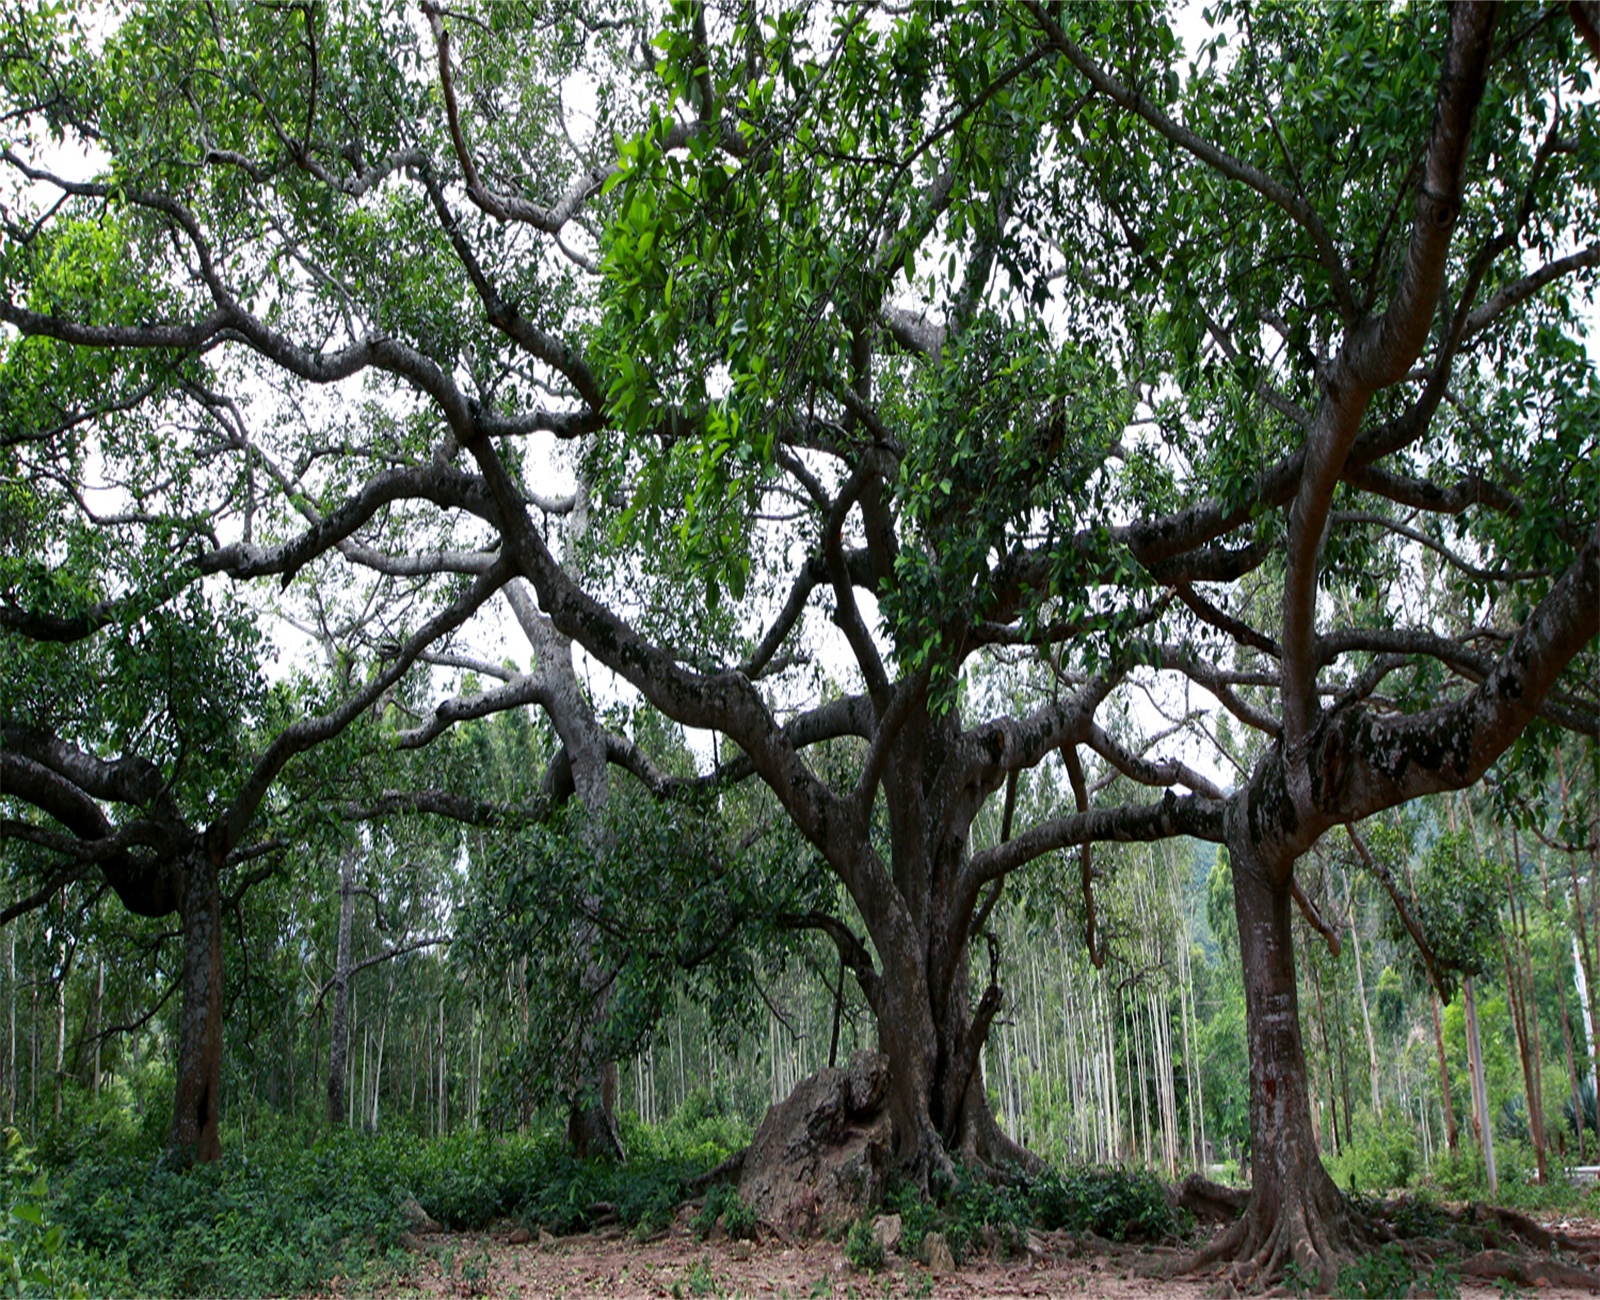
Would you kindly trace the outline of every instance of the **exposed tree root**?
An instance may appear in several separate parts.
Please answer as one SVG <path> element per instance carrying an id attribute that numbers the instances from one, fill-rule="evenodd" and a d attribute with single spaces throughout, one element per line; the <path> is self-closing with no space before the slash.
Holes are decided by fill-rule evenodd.
<path id="1" fill-rule="evenodd" d="M 1232 1222 L 1242 1214 L 1249 1202 L 1249 1193 L 1246 1189 L 1233 1188 L 1211 1181 L 1196 1171 L 1189 1174 L 1173 1191 L 1172 1199 L 1174 1206 L 1188 1210 L 1198 1220 L 1222 1223 Z"/>
<path id="2" fill-rule="evenodd" d="M 1291 1264 L 1303 1281 L 1312 1281 L 1325 1292 L 1335 1288 L 1340 1270 L 1380 1243 L 1396 1243 L 1420 1272 L 1446 1261 L 1471 1277 L 1508 1280 L 1522 1286 L 1583 1288 L 1600 1294 L 1600 1249 L 1544 1226 L 1516 1210 L 1471 1204 L 1460 1210 L 1432 1210 L 1434 1224 L 1449 1235 L 1408 1235 L 1397 1231 L 1391 1218 L 1408 1204 L 1405 1200 L 1354 1205 L 1337 1195 L 1337 1208 L 1314 1213 L 1309 1197 L 1270 1216 L 1243 1191 L 1211 1183 L 1192 1174 L 1172 1194 L 1174 1201 L 1200 1218 L 1229 1224 L 1208 1245 L 1171 1266 L 1167 1275 L 1205 1271 L 1221 1263 L 1226 1281 L 1241 1288 L 1265 1289 L 1283 1280 Z"/>
<path id="3" fill-rule="evenodd" d="M 750 1147 L 746 1146 L 734 1152 L 713 1168 L 689 1180 L 687 1186 L 690 1191 L 697 1194 L 706 1190 L 712 1186 L 722 1184 L 737 1185 L 742 1174 L 744 1161 Z"/>
<path id="4" fill-rule="evenodd" d="M 1552 1258 L 1532 1259 L 1496 1250 L 1485 1250 L 1462 1261 L 1462 1272 L 1470 1276 L 1489 1279 L 1506 1279 L 1527 1287 L 1551 1287 L 1583 1288 L 1600 1293 L 1600 1274 L 1581 1269 Z"/>
<path id="5" fill-rule="evenodd" d="M 1000 1181 L 1008 1180 L 1018 1168 L 1026 1174 L 1036 1174 L 1044 1169 L 1044 1162 L 1035 1154 L 1008 1136 L 1000 1127 L 988 1105 L 973 1089 L 964 1108 L 961 1136 L 957 1148 L 963 1159 L 968 1165 L 992 1174 Z"/>
<path id="6" fill-rule="evenodd" d="M 1501 1207 L 1478 1207 L 1472 1207 L 1486 1213 L 1506 1229 L 1538 1249 L 1545 1251 L 1563 1250 L 1568 1251 L 1579 1251 L 1583 1249 L 1581 1243 L 1563 1233 L 1550 1231 L 1526 1215 L 1512 1209 Z"/>
<path id="7" fill-rule="evenodd" d="M 1332 1292 L 1342 1268 L 1381 1240 L 1382 1235 L 1328 1183 L 1271 1206 L 1263 1199 L 1191 1178 L 1179 1195 L 1180 1202 L 1207 1208 L 1215 1218 L 1243 1201 L 1243 1214 L 1203 1249 L 1175 1265 L 1173 1273 L 1201 1271 L 1224 1262 L 1227 1280 L 1237 1287 L 1263 1289 L 1282 1280 L 1291 1267 L 1304 1281 L 1313 1281 L 1321 1291 Z"/>

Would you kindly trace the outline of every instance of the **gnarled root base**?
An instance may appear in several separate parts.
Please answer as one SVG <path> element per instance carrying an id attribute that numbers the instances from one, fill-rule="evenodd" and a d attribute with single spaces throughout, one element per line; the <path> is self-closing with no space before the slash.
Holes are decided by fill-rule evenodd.
<path id="1" fill-rule="evenodd" d="M 1432 1211 L 1440 1235 L 1402 1237 L 1390 1225 L 1408 1205 L 1404 1199 L 1356 1209 L 1329 1184 L 1323 1197 L 1308 1193 L 1268 1209 L 1268 1200 L 1191 1175 L 1173 1192 L 1174 1201 L 1202 1218 L 1231 1223 L 1203 1250 L 1174 1264 L 1168 1275 L 1198 1272 L 1222 1263 L 1225 1277 L 1239 1288 L 1265 1289 L 1283 1281 L 1292 1264 L 1299 1279 L 1327 1293 L 1335 1289 L 1340 1271 L 1383 1243 L 1395 1242 L 1420 1274 L 1444 1262 L 1470 1277 L 1507 1280 L 1529 1287 L 1551 1285 L 1600 1291 L 1599 1254 L 1593 1244 L 1547 1229 L 1518 1211 L 1473 1205 L 1459 1211 Z"/>
<path id="2" fill-rule="evenodd" d="M 1300 1278 L 1331 1294 L 1341 1270 L 1385 1236 L 1350 1206 L 1330 1181 L 1316 1180 L 1314 1187 L 1273 1197 L 1251 1195 L 1241 1216 L 1204 1249 L 1176 1266 L 1175 1272 L 1196 1272 L 1221 1262 L 1230 1265 L 1226 1270 L 1229 1280 L 1238 1287 L 1264 1288 L 1281 1281 L 1292 1265 Z M 1238 1195 L 1210 1183 L 1208 1199 L 1219 1206 Z"/>

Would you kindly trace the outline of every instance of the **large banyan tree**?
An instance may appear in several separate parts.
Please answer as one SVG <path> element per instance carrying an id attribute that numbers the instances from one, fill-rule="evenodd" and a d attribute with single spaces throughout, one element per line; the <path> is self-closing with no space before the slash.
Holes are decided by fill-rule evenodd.
<path id="1" fill-rule="evenodd" d="M 702 5 L 596 10 L 581 3 L 200 5 L 138 5 L 114 23 L 29 11 L 5 28 L 5 365 L 16 391 L 0 441 L 10 495 L 49 503 L 81 547 L 8 531 L 0 619 L 10 642 L 35 646 L 63 625 L 113 639 L 211 574 L 309 602 L 402 578 L 407 599 L 384 632 L 342 647 L 354 699 L 373 704 L 442 637 L 495 636 L 480 612 L 505 588 L 631 698 L 720 741 L 702 784 L 759 779 L 838 880 L 853 909 L 782 917 L 830 936 L 877 1017 L 899 1163 L 926 1179 L 958 1157 L 994 1165 L 1031 1159 L 994 1122 L 980 1055 L 1004 992 L 978 938 L 1009 875 L 1064 849 L 1094 955 L 1094 842 L 1192 835 L 1230 846 L 1250 1018 L 1253 1186 L 1250 1210 L 1220 1248 L 1263 1266 L 1333 1268 L 1362 1232 L 1314 1156 L 1289 928 L 1296 860 L 1326 831 L 1430 791 L 1468 786 L 1529 727 L 1596 728 L 1596 384 L 1586 350 L 1600 171 L 1591 60 L 1565 8 L 1214 6 L 1214 30 L 1155 5 Z M 130 431 L 203 465 L 216 492 L 199 523 L 131 452 L 127 500 L 108 510 L 81 490 L 92 446 Z M 6 772 L 61 744 L 88 755 L 109 743 L 7 696 Z M 48 837 L 116 839 L 108 787 L 34 800 L 7 775 L 6 795 L 54 821 Z M 1260 734 L 1255 767 L 1218 779 L 1202 699 Z M 487 694 L 436 700 L 435 724 L 539 701 L 520 677 Z M 1017 779 L 1035 768 L 1061 784 L 1063 816 L 1013 825 Z M 144 557 L 100 581 L 83 555 L 121 547 Z M 1002 800 L 999 838 L 975 841 L 978 811 Z"/>

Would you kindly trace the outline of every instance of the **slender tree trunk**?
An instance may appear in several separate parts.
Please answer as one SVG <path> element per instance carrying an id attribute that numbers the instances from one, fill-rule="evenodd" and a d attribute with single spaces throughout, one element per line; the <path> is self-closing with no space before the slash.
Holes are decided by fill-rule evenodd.
<path id="1" fill-rule="evenodd" d="M 1341 1140 L 1338 1109 L 1339 1102 L 1334 1051 L 1328 1033 L 1320 973 L 1314 958 L 1310 953 L 1308 940 L 1307 962 L 1311 972 L 1317 1012 L 1317 1024 L 1321 1039 L 1328 1084 L 1328 1105 L 1332 1138 L 1332 1146 L 1335 1156 L 1341 1152 Z"/>
<path id="2" fill-rule="evenodd" d="M 1484 1156 L 1487 1181 L 1491 1196 L 1497 1192 L 1498 1183 L 1492 1129 L 1489 1112 L 1473 977 L 1468 976 L 1463 979 L 1463 987 L 1475 1125 Z"/>
<path id="3" fill-rule="evenodd" d="M 1597 1058 L 1595 1021 L 1591 1009 L 1591 986 L 1582 957 L 1578 939 L 1573 937 L 1574 963 L 1574 977 L 1585 1034 L 1588 1080 L 1596 1097 L 1600 1100 L 1600 1081 L 1597 1077 Z"/>
<path id="4" fill-rule="evenodd" d="M 394 997 L 394 989 L 390 988 L 389 994 L 384 1001 L 384 1012 L 378 1022 L 378 1060 L 374 1061 L 373 1070 L 373 1107 L 366 1117 L 366 1126 L 374 1133 L 378 1132 L 378 1094 L 384 1086 L 384 1046 L 389 1038 L 389 1003 Z M 390 976 L 390 983 L 394 983 L 394 977 Z"/>
<path id="5" fill-rule="evenodd" d="M 91 1017 L 93 1037 L 93 1048 L 91 1086 L 93 1096 L 97 1102 L 100 1094 L 102 1054 L 102 1027 L 105 974 L 104 958 L 97 959 Z"/>
<path id="6" fill-rule="evenodd" d="M 56 989 L 56 1054 L 54 1076 L 53 1116 L 58 1123 L 62 1115 L 65 1071 L 66 1023 L 66 997 L 67 981 L 72 962 L 72 951 L 69 947 L 65 953 Z"/>
<path id="7" fill-rule="evenodd" d="M 1509 919 L 1501 934 L 1503 966 L 1507 981 L 1507 994 L 1524 1082 L 1524 1092 L 1530 1136 L 1535 1151 L 1537 1180 L 1542 1186 L 1548 1180 L 1542 1107 L 1532 1020 L 1528 996 L 1529 985 L 1523 982 L 1526 934 L 1518 906 L 1521 867 L 1519 859 L 1507 855 L 1503 835 L 1496 826 L 1497 847 L 1506 872 L 1505 879 Z M 1475 855 L 1482 858 L 1476 819 L 1471 802 L 1467 800 L 1466 805 Z"/>
<path id="8" fill-rule="evenodd" d="M 39 1031 L 39 982 L 35 965 L 34 978 L 30 981 L 29 1046 L 30 1080 L 29 1095 L 29 1123 L 31 1128 L 37 1129 L 38 1111 Z"/>
<path id="9" fill-rule="evenodd" d="M 169 1145 L 192 1156 L 197 1162 L 221 1159 L 219 1127 L 222 1053 L 223 973 L 220 865 L 201 847 L 188 860 L 183 898 L 184 958 L 175 1105 Z"/>
<path id="10" fill-rule="evenodd" d="M 1459 1136 L 1453 1108 L 1447 1059 L 1443 1037 L 1439 998 L 1437 992 L 1430 987 L 1430 1003 L 1436 1046 L 1442 1097 L 1442 1105 L 1446 1127 L 1447 1149 L 1452 1156 L 1459 1152 Z"/>
<path id="11" fill-rule="evenodd" d="M 347 1123 L 346 1086 L 350 1015 L 351 936 L 354 906 L 354 885 L 358 851 L 354 845 L 348 845 L 342 853 L 340 865 L 340 890 L 327 1085 L 327 1124 L 336 1126 Z"/>
<path id="12" fill-rule="evenodd" d="M 1578 989 L 1586 1032 L 1588 1057 L 1588 1071 L 1591 1084 L 1600 1099 L 1600 1064 L 1597 1060 L 1594 1025 L 1597 1019 L 1596 997 L 1597 993 L 1582 892 L 1577 872 L 1576 855 L 1572 854 L 1569 858 L 1574 913 L 1578 929 L 1573 940 Z"/>
<path id="13" fill-rule="evenodd" d="M 1565 995 L 1565 980 L 1559 969 L 1563 963 L 1561 950 L 1556 936 L 1557 930 L 1547 871 L 1542 854 L 1539 861 L 1546 924 L 1550 940 L 1550 967 L 1556 974 L 1556 984 L 1571 1098 L 1578 1122 L 1576 1134 L 1580 1164 L 1586 1161 L 1586 1128 L 1581 1100 L 1580 1080 L 1576 1062 L 1570 1016 Z"/>
<path id="14" fill-rule="evenodd" d="M 1342 872 L 1347 912 L 1349 916 L 1351 945 L 1354 959 L 1357 990 L 1368 1053 L 1371 1097 L 1371 1102 L 1375 1118 L 1381 1118 L 1382 1110 L 1379 1060 L 1365 987 L 1362 954 L 1350 880 L 1348 872 Z"/>
<path id="15" fill-rule="evenodd" d="M 6 927 L 7 939 L 8 1027 L 5 1110 L 7 1124 L 15 1124 L 18 1089 L 17 1060 L 15 930 L 14 925 Z"/>

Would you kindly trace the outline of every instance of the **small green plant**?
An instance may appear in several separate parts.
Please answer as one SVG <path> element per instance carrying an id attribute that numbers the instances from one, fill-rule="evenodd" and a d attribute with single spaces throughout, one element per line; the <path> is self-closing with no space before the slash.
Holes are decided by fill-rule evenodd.
<path id="1" fill-rule="evenodd" d="M 1336 1283 L 1335 1295 L 1357 1299 L 1378 1297 L 1403 1297 L 1417 1281 L 1415 1269 L 1400 1246 L 1391 1242 L 1341 1270 Z"/>
<path id="2" fill-rule="evenodd" d="M 852 1267 L 860 1271 L 871 1272 L 882 1268 L 885 1261 L 885 1253 L 881 1242 L 873 1231 L 872 1223 L 869 1218 L 864 1217 L 855 1221 L 846 1233 L 843 1245 L 844 1255 Z"/>
<path id="3" fill-rule="evenodd" d="M 1440 1300 L 1455 1300 L 1460 1294 L 1460 1277 L 1457 1271 L 1445 1262 L 1440 1262 L 1431 1270 L 1420 1278 L 1423 1290 L 1430 1292 Z"/>
<path id="4" fill-rule="evenodd" d="M 737 1240 L 755 1240 L 760 1219 L 754 1208 L 745 1203 L 742 1198 L 735 1193 L 723 1211 L 723 1224 L 730 1238 Z"/>
<path id="5" fill-rule="evenodd" d="M 708 1260 L 702 1256 L 672 1287 L 671 1292 L 675 1300 L 681 1300 L 685 1296 L 701 1297 L 718 1295 L 722 1293 Z"/>
<path id="6" fill-rule="evenodd" d="M 0 1231 L 0 1291 L 9 1296 L 42 1295 L 59 1296 L 80 1296 L 88 1294 L 79 1281 L 70 1275 L 65 1254 L 65 1231 L 59 1224 L 51 1222 L 47 1210 L 49 1195 L 48 1178 L 33 1165 L 32 1154 L 15 1128 L 7 1127 L 4 1132 L 4 1176 L 0 1188 L 4 1201 Z"/>
<path id="7" fill-rule="evenodd" d="M 692 1229 L 698 1239 L 705 1240 L 720 1219 L 727 1235 L 734 1240 L 754 1240 L 760 1220 L 756 1211 L 745 1203 L 734 1187 L 722 1184 L 710 1188 L 700 1209 L 691 1222 Z"/>
<path id="8" fill-rule="evenodd" d="M 1285 1267 L 1282 1285 L 1284 1289 L 1296 1296 L 1305 1296 L 1311 1294 L 1318 1284 L 1318 1279 L 1314 1273 L 1301 1267 L 1298 1261 L 1291 1260 Z"/>
<path id="9" fill-rule="evenodd" d="M 1182 1230 L 1161 1184 L 1152 1172 L 1110 1168 L 1048 1170 L 1036 1178 L 1029 1188 L 1029 1199 L 1036 1224 L 1045 1229 L 1087 1230 L 1116 1241 L 1131 1239 L 1159 1239 L 1176 1235 Z"/>

